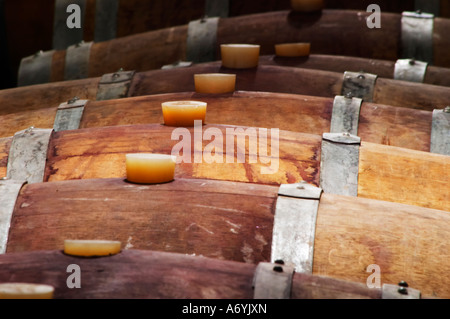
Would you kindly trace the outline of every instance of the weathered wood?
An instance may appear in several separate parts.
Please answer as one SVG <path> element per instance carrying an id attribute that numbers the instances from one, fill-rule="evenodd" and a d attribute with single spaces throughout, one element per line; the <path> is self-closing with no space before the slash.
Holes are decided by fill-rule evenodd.
<path id="1" fill-rule="evenodd" d="M 139 96 L 155 94 L 195 91 L 194 74 L 205 73 L 229 73 L 236 74 L 236 90 L 312 95 L 323 97 L 334 97 L 342 94 L 343 73 L 299 68 L 268 65 L 260 65 L 257 69 L 245 70 L 235 70 L 222 68 L 220 62 L 211 62 L 180 69 L 162 70 L 156 70 L 138 73 L 133 77 L 128 96 Z M 100 78 L 92 78 L 83 80 L 58 82 L 4 90 L 0 91 L 0 100 L 2 104 L 0 114 L 5 114 L 56 106 L 76 96 L 82 99 L 95 100 Z M 402 107 L 422 109 L 430 111 L 445 108 L 450 100 L 450 87 L 446 87 L 380 78 L 376 82 L 373 102 L 376 103 Z"/>
<path id="2" fill-rule="evenodd" d="M 173 182 L 157 185 L 142 185 L 130 184 L 121 179 L 78 180 L 24 185 L 16 203 L 9 236 L 7 254 L 36 250 L 61 249 L 65 238 L 122 240 L 123 249 L 139 249 L 171 252 L 244 262 L 253 264 L 270 260 L 275 204 L 277 199 L 278 187 L 274 186 L 207 180 L 177 179 Z M 450 280 L 449 274 L 450 216 L 448 212 L 413 206 L 354 197 L 347 197 L 323 193 L 320 200 L 314 242 L 314 261 L 312 274 L 349 280 L 366 284 L 372 272 L 368 271 L 368 265 L 380 265 L 381 284 L 387 283 L 396 284 L 403 280 L 426 296 L 447 298 L 450 294 L 447 284 Z"/>
<path id="3" fill-rule="evenodd" d="M 79 128 L 156 123 L 163 123 L 161 103 L 166 101 L 187 100 L 200 100 L 208 103 L 207 123 L 222 124 L 232 124 L 252 127 L 279 128 L 284 130 L 321 135 L 330 131 L 330 122 L 333 105 L 333 99 L 289 94 L 275 93 L 237 91 L 230 94 L 216 95 L 191 93 L 193 92 L 164 94 L 105 101 L 88 101 Z M 432 116 L 431 112 L 406 108 L 402 108 L 363 102 L 358 126 L 358 134 L 364 141 L 426 151 L 430 151 L 430 140 Z M 52 128 L 54 123 L 56 107 L 16 113 L 0 116 L 2 124 L 0 128 L 0 136 L 12 136 L 18 131 L 32 126 L 42 128 Z"/>
<path id="4" fill-rule="evenodd" d="M 426 153 L 394 147 L 389 147 L 381 145 L 369 143 L 362 143 L 360 151 L 359 180 L 358 196 L 396 202 L 445 210 L 450 212 L 450 203 L 448 193 L 450 182 L 450 157 L 431 153 Z"/>
<path id="5" fill-rule="evenodd" d="M 6 137 L 0 138 L 0 178 L 5 177 L 6 177 L 7 173 L 8 156 L 13 138 L 12 136 L 10 137 Z"/>
<path id="6" fill-rule="evenodd" d="M 54 299 L 213 299 L 253 299 L 252 280 L 257 265 L 177 254 L 138 250 L 125 250 L 114 256 L 103 258 L 81 258 L 65 255 L 58 250 L 0 255 L 1 264 L 5 266 L 0 269 L 0 280 L 7 283 L 12 277 L 24 282 L 45 283 L 55 287 Z M 343 281 L 331 278 L 299 274 L 294 274 L 291 299 L 381 299 L 381 289 L 370 289 L 362 284 Z M 82 270 L 82 289 L 69 289 L 66 284 L 68 274 L 65 269 L 72 264 L 78 264 Z M 140 271 L 130 269 L 130 264 Z"/>
<path id="7" fill-rule="evenodd" d="M 362 58 L 358 57 L 330 55 L 318 54 L 312 54 L 306 57 L 280 57 L 273 55 L 268 55 L 260 56 L 259 65 L 274 65 L 296 67 L 311 69 L 316 69 L 343 73 L 347 71 L 356 72 L 362 71 L 368 73 L 377 74 L 379 77 L 392 79 L 394 75 L 395 65 L 395 61 Z M 428 65 L 423 83 L 445 86 L 450 86 L 450 68 L 437 67 L 432 65 Z"/>

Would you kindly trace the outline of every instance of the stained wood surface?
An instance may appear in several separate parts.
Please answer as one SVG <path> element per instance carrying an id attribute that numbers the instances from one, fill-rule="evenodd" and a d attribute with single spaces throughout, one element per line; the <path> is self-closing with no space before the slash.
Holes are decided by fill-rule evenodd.
<path id="1" fill-rule="evenodd" d="M 115 177 L 126 177 L 125 164 L 125 154 L 137 152 L 171 154 L 173 147 L 183 139 L 177 136 L 171 139 L 172 133 L 176 128 L 157 124 L 110 127 L 53 132 L 49 146 L 44 181 L 52 181 L 74 179 L 104 178 Z M 258 155 L 257 163 L 251 163 L 248 157 L 249 151 L 249 142 L 245 147 L 245 163 L 238 163 L 236 158 L 238 151 L 234 151 L 234 163 L 226 163 L 226 151 L 223 151 L 226 143 L 227 128 L 235 130 L 239 126 L 204 125 L 203 132 L 210 128 L 217 128 L 223 137 L 222 148 L 216 149 L 217 154 L 222 154 L 223 163 L 207 163 L 203 157 L 201 163 L 195 163 L 194 153 L 199 151 L 194 145 L 194 128 L 188 128 L 192 138 L 192 148 L 191 163 L 178 163 L 174 176 L 181 177 L 193 177 L 270 184 L 292 183 L 299 182 L 303 180 L 318 185 L 319 181 L 319 174 L 321 137 L 314 135 L 279 130 L 279 170 L 272 174 L 262 174 L 262 168 L 268 168 L 271 164 L 265 164 L 261 161 L 270 159 Z M 271 139 L 269 130 L 267 143 L 269 157 L 271 153 Z M 202 146 L 202 150 L 212 141 L 204 139 Z M 256 137 L 253 133 L 249 132 L 252 137 Z M 246 136 L 247 141 L 251 140 Z"/>
<path id="2" fill-rule="evenodd" d="M 100 179 L 31 184 L 23 186 L 15 206 L 7 248 L 7 254 L 38 250 L 62 249 L 64 239 L 99 239 L 120 240 L 124 249 L 140 249 L 170 252 L 243 262 L 252 264 L 270 260 L 273 220 L 278 187 L 273 186 L 206 180 L 177 179 L 173 182 L 159 185 L 144 185 L 130 184 L 122 179 Z M 449 275 L 450 215 L 444 211 L 362 198 L 322 194 L 315 233 L 313 274 L 357 282 L 365 285 L 371 273 L 366 271 L 369 265 L 379 265 L 381 272 L 381 283 L 396 284 L 403 280 L 416 289 L 421 290 L 424 296 L 448 298 L 450 294 L 448 287 Z"/>
<path id="3" fill-rule="evenodd" d="M 130 125 L 153 123 L 163 123 L 161 103 L 166 101 L 187 100 L 199 100 L 208 103 L 206 119 L 207 123 L 222 124 L 230 124 L 254 127 L 277 128 L 290 131 L 322 135 L 329 132 L 333 103 L 333 99 L 280 93 L 235 91 L 234 93 L 218 95 L 204 94 L 199 94 L 192 92 L 164 94 L 105 101 L 89 101 L 85 107 L 84 114 L 81 120 L 80 128 L 87 128 L 107 126 Z M 365 141 L 396 146 L 424 151 L 430 151 L 430 146 L 432 113 L 427 111 L 395 107 L 364 102 L 361 109 L 358 135 Z M 42 128 L 53 128 L 56 111 L 56 107 L 22 112 L 0 116 L 1 125 L 0 130 L 0 136 L 11 136 L 15 133 L 31 126 Z"/>
<path id="4" fill-rule="evenodd" d="M 395 284 L 405 280 L 412 287 L 419 285 L 421 290 L 424 295 L 447 298 L 450 294 L 450 289 L 445 285 L 441 285 L 440 282 L 449 280 L 450 265 L 448 261 L 450 257 L 450 213 L 436 210 L 423 210 L 423 214 L 416 206 L 412 206 L 369 200 L 358 197 L 358 200 L 348 197 L 324 194 L 321 199 L 317 221 L 313 271 L 315 275 L 327 276 L 364 283 L 374 271 L 367 272 L 367 267 L 374 264 L 379 266 L 381 271 L 381 282 Z M 397 187 L 403 187 L 404 182 Z"/>
<path id="5" fill-rule="evenodd" d="M 12 141 L 12 137 L 3 137 L 5 138 L 0 138 L 0 178 L 5 177 L 6 177 L 7 173 L 7 171 L 8 157 Z"/>
<path id="6" fill-rule="evenodd" d="M 394 79 L 395 61 L 372 59 L 356 57 L 319 54 L 312 54 L 306 57 L 281 57 L 274 55 L 268 55 L 260 56 L 259 65 L 274 65 L 296 67 L 311 69 L 316 69 L 343 73 L 347 71 L 352 72 L 363 72 L 375 74 L 383 78 Z M 450 68 L 437 67 L 432 65 L 428 65 L 423 83 L 445 86 L 450 86 Z"/>
<path id="7" fill-rule="evenodd" d="M 256 265 L 194 256 L 130 249 L 113 256 L 101 258 L 79 258 L 67 255 L 55 250 L 1 255 L 0 261 L 5 267 L 0 268 L 0 281 L 8 282 L 13 278 L 25 282 L 48 284 L 55 287 L 54 299 L 147 299 L 253 299 L 252 283 Z M 381 299 L 380 289 L 368 289 L 365 285 L 330 278 L 299 274 L 294 274 L 291 299 Z M 69 275 L 66 270 L 71 263 L 79 265 L 82 271 L 82 289 L 71 289 L 67 287 L 66 282 Z M 130 264 L 135 265 L 130 270 Z"/>
<path id="8" fill-rule="evenodd" d="M 377 144 L 363 142 L 360 151 L 360 157 L 358 187 L 358 196 L 396 202 L 450 211 L 450 199 L 449 195 L 450 175 L 450 157 L 446 156 L 394 147 L 389 147 Z"/>
<path id="9" fill-rule="evenodd" d="M 172 70 L 155 70 L 135 74 L 127 96 L 141 96 L 159 94 L 195 91 L 194 74 L 207 73 L 227 73 L 236 74 L 236 90 L 298 94 L 332 98 L 342 94 L 343 73 L 309 69 L 268 65 L 261 65 L 254 69 L 240 70 L 221 68 L 221 62 L 217 62 L 199 64 L 191 67 Z M 82 80 L 58 82 L 4 90 L 0 90 L 0 100 L 1 104 L 0 115 L 44 108 L 55 107 L 77 96 L 81 99 L 95 100 L 100 78 L 91 78 Z M 427 84 L 423 84 L 379 78 L 376 83 L 373 103 L 381 104 L 432 111 L 437 108 L 446 108 L 450 99 L 450 87 L 445 87 Z"/>

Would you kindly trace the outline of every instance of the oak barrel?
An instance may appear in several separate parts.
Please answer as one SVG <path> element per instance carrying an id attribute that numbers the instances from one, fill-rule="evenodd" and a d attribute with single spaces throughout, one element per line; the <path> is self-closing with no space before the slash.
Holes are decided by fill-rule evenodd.
<path id="1" fill-rule="evenodd" d="M 51 285 L 55 287 L 54 298 L 59 299 L 244 299 L 248 300 L 255 298 L 254 279 L 257 266 L 252 264 L 198 257 L 179 254 L 130 249 L 114 256 L 103 258 L 80 258 L 66 255 L 57 250 L 9 254 L 0 256 L 0 262 L 5 266 L 0 269 L 0 282 L 9 282 L 13 277 L 17 281 Z M 292 285 L 289 298 L 294 299 L 381 299 L 383 295 L 380 288 L 368 288 L 362 284 L 324 277 L 295 273 L 292 279 Z M 69 265 L 78 265 L 82 271 L 82 289 L 69 289 L 65 283 L 70 274 L 66 272 Z M 265 311 L 271 312 L 266 306 Z"/>
<path id="2" fill-rule="evenodd" d="M 274 54 L 274 45 L 279 43 L 300 42 L 311 42 L 312 53 L 365 57 L 395 61 L 401 58 L 410 58 L 427 62 L 436 66 L 450 67 L 450 59 L 446 53 L 450 45 L 450 40 L 445 35 L 450 26 L 450 19 L 434 18 L 433 23 L 429 52 L 419 56 L 419 49 L 410 54 L 406 44 L 402 44 L 401 15 L 392 13 L 382 13 L 383 27 L 375 29 L 367 28 L 366 19 L 371 13 L 357 11 L 335 10 L 323 10 L 320 15 L 298 15 L 291 11 L 280 11 L 219 19 L 215 18 L 204 24 L 210 29 L 209 23 L 216 25 L 217 33 L 210 40 L 190 45 L 189 25 L 180 26 L 152 31 L 106 41 L 81 44 L 65 50 L 51 51 L 22 59 L 17 82 L 20 86 L 47 82 L 94 77 L 123 68 L 141 71 L 160 68 L 180 60 L 189 60 L 196 63 L 217 60 L 220 56 L 219 44 L 228 43 L 248 43 L 261 45 L 261 55 Z M 37 78 L 28 76 L 38 70 L 42 75 Z M 420 47 L 426 47 L 425 43 L 416 45 Z M 199 36 L 190 35 L 194 38 Z"/>
<path id="3" fill-rule="evenodd" d="M 316 135 L 273 129 L 251 128 L 228 125 L 204 125 L 200 128 L 191 127 L 178 129 L 158 124 L 103 127 L 55 132 L 50 129 L 44 130 L 28 129 L 16 134 L 19 147 L 14 147 L 14 156 L 7 150 L 12 138 L 3 138 L 5 152 L 0 161 L 4 165 L 2 171 L 7 173 L 7 178 L 24 179 L 30 182 L 99 178 L 125 177 L 125 154 L 146 152 L 169 154 L 173 151 L 181 160 L 175 173 L 177 177 L 192 177 L 267 184 L 295 183 L 303 181 L 316 185 L 328 185 L 326 191 L 414 205 L 450 211 L 447 185 L 450 181 L 449 156 L 366 142 L 353 135 L 333 134 Z M 42 140 L 35 142 L 32 137 L 42 133 Z M 265 141 L 267 146 L 258 149 Z M 227 138 L 234 143 L 229 145 Z"/>
<path id="4" fill-rule="evenodd" d="M 79 107 L 85 107 L 78 124 L 70 129 L 154 123 L 163 123 L 161 104 L 167 101 L 198 100 L 208 103 L 206 123 L 225 124 L 231 124 L 251 127 L 280 128 L 284 130 L 321 135 L 331 131 L 331 123 L 337 121 L 332 109 L 338 108 L 339 96 L 335 99 L 293 94 L 262 92 L 237 91 L 227 94 L 203 94 L 192 92 L 158 94 L 146 96 L 100 101 L 79 101 Z M 366 102 L 362 102 L 357 120 L 355 129 L 363 141 L 412 149 L 426 152 L 430 151 L 433 117 L 432 112 L 421 110 L 397 107 Z M 57 116 L 59 106 L 1 115 L 0 137 L 9 137 L 20 131 L 32 126 L 42 128 L 57 128 L 60 122 Z M 61 104 L 61 108 L 67 106 L 66 102 Z"/>
<path id="5" fill-rule="evenodd" d="M 404 280 L 427 296 L 446 298 L 450 296 L 448 287 L 450 219 L 448 212 L 394 203 L 323 193 L 307 184 L 275 186 L 212 180 L 176 178 L 173 182 L 153 185 L 132 184 L 120 179 L 77 180 L 46 183 L 25 184 L 19 192 L 13 211 L 6 249 L 7 254 L 31 251 L 62 249 L 64 239 L 97 239 L 120 240 L 125 249 L 140 249 L 172 252 L 255 264 L 280 259 L 297 270 L 313 274 L 358 282 L 366 284 L 369 275 L 368 266 L 376 265 L 380 266 L 382 283 L 397 283 Z M 309 208 L 314 202 L 318 205 L 316 210 Z M 307 191 L 303 196 L 301 186 Z M 2 187 L 9 185 L 7 180 Z"/>

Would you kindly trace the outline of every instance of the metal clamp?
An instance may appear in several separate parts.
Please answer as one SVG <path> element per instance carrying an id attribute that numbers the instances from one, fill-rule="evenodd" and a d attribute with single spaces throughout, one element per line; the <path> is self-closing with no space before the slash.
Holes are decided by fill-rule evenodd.
<path id="1" fill-rule="evenodd" d="M 394 76 L 394 80 L 400 80 L 414 82 L 423 83 L 424 81 L 428 65 L 428 62 L 417 61 L 410 59 L 398 59 L 395 65 Z"/>
<path id="2" fill-rule="evenodd" d="M 383 284 L 382 289 L 382 299 L 421 299 L 421 292 L 418 290 L 407 287 L 407 285 L 397 285 Z"/>
<path id="3" fill-rule="evenodd" d="M 281 264 L 259 263 L 256 268 L 253 280 L 254 295 L 254 299 L 290 299 L 292 288 L 292 284 L 294 273 L 294 268 Z"/>
<path id="4" fill-rule="evenodd" d="M 70 46 L 80 42 L 83 40 L 83 28 L 85 16 L 86 4 L 86 0 L 55 0 L 54 22 L 53 43 L 53 48 L 57 50 L 63 50 Z M 72 4 L 76 4 L 80 7 L 81 23 L 81 28 L 71 28 L 67 25 L 67 21 L 71 12 L 67 12 L 67 7 Z"/>
<path id="5" fill-rule="evenodd" d="M 60 104 L 56 114 L 53 128 L 56 132 L 65 130 L 69 130 L 78 129 L 80 125 L 81 119 L 83 115 L 84 109 L 88 101 L 89 100 L 79 100 L 78 98 L 74 98 L 65 103 Z"/>
<path id="6" fill-rule="evenodd" d="M 344 73 L 344 78 L 342 90 L 341 95 L 346 96 L 354 97 L 362 99 L 367 102 L 372 102 L 373 100 L 374 90 L 376 82 L 378 76 L 374 74 L 359 72 L 348 72 L 348 71 Z"/>
<path id="7" fill-rule="evenodd" d="M 216 61 L 217 33 L 219 18 L 215 17 L 216 18 L 206 18 L 189 22 L 188 26 L 187 45 L 186 54 L 187 60 L 196 63 Z"/>
<path id="8" fill-rule="evenodd" d="M 432 128 L 431 135 L 430 152 L 445 155 L 450 155 L 450 105 L 443 110 L 434 110 L 432 117 Z"/>
<path id="9" fill-rule="evenodd" d="M 90 53 L 92 42 L 86 43 L 82 41 L 75 45 L 70 46 L 66 51 L 65 64 L 64 76 L 64 80 L 73 80 L 87 78 L 89 74 L 89 67 Z"/>
<path id="10" fill-rule="evenodd" d="M 132 81 L 136 71 L 124 71 L 121 69 L 114 73 L 107 74 L 103 75 L 99 83 L 96 99 L 99 100 L 106 100 L 123 98 L 128 96 L 128 92 Z"/>
<path id="11" fill-rule="evenodd" d="M 9 154 L 7 168 L 7 179 L 22 180 L 33 183 L 43 182 L 49 142 L 52 131 L 52 129 L 37 129 L 33 127 L 18 132 L 14 135 Z"/>
<path id="12" fill-rule="evenodd" d="M 361 140 L 358 136 L 355 136 L 348 133 L 323 133 L 321 156 L 320 173 L 320 185 L 324 192 L 340 195 L 349 196 L 357 196 L 358 192 L 359 158 L 359 151 Z"/>
<path id="13" fill-rule="evenodd" d="M 317 215 L 322 189 L 306 183 L 292 184 L 281 185 L 278 193 L 274 221 L 271 254 L 271 261 L 282 260 L 288 265 L 295 267 L 295 271 L 310 274 L 312 274 L 313 257 L 315 233 Z"/>
<path id="14" fill-rule="evenodd" d="M 53 55 L 55 51 L 51 50 L 46 52 L 40 51 L 33 55 L 28 57 L 23 58 L 20 63 L 18 74 L 18 86 L 25 86 L 50 82 L 51 78 L 51 74 Z"/>
<path id="15" fill-rule="evenodd" d="M 0 182 L 0 241 L 0 254 L 4 254 L 6 251 L 7 244 L 10 226 L 11 220 L 16 202 L 20 191 L 22 187 L 26 182 L 14 180 L 2 179 Z"/>
<path id="16" fill-rule="evenodd" d="M 360 111 L 362 103 L 362 99 L 358 98 L 353 98 L 349 96 L 336 96 L 334 100 L 332 115 L 331 120 L 330 133 L 339 133 L 346 132 L 354 135 L 358 135 L 358 128 Z"/>
<path id="17" fill-rule="evenodd" d="M 427 62 L 431 64 L 433 63 L 433 39 L 434 19 L 434 15 L 432 14 L 417 12 L 403 12 L 401 22 L 401 26 L 402 58 L 409 59 L 413 59 Z"/>

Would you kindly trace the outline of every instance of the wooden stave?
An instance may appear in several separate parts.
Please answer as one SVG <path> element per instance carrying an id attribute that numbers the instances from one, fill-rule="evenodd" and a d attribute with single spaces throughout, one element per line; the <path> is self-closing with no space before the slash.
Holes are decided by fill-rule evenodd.
<path id="1" fill-rule="evenodd" d="M 140 206 L 132 216 L 125 207 L 109 208 L 110 217 L 101 212 L 106 206 L 117 205 L 112 203 L 105 205 L 98 202 L 132 195 L 129 185 L 121 179 L 105 179 L 101 180 L 69 181 L 25 185 L 20 193 L 12 220 L 7 255 L 38 250 L 61 249 L 62 242 L 66 237 L 84 239 L 94 237 L 121 240 L 125 248 L 161 251 L 243 262 L 252 264 L 269 261 L 274 209 L 275 205 L 269 203 L 277 199 L 277 187 L 215 181 L 179 179 L 172 183 L 156 186 L 138 186 L 140 199 L 134 206 Z M 424 296 L 444 298 L 450 293 L 442 281 L 447 280 L 446 247 L 449 241 L 441 240 L 439 245 L 429 245 L 433 238 L 447 239 L 449 218 L 447 212 L 367 199 L 327 194 L 322 194 L 319 206 L 314 243 L 313 275 L 323 276 L 365 284 L 370 274 L 367 270 L 368 266 L 375 264 L 381 268 L 382 282 L 394 284 L 403 280 L 422 292 Z M 186 205 L 175 210 L 191 212 L 180 222 L 171 212 L 169 220 L 165 212 L 160 212 L 150 198 L 144 195 L 150 189 L 161 192 L 178 189 L 176 197 L 183 192 L 190 193 L 189 185 L 200 185 L 204 183 L 219 186 L 215 194 L 198 191 L 198 197 L 213 195 L 220 199 L 221 194 L 248 196 L 259 202 L 258 198 L 264 198 L 265 207 L 255 208 L 249 202 L 241 208 L 239 213 L 232 212 L 232 207 L 243 203 L 230 203 L 226 199 L 211 203 L 205 197 L 193 201 L 201 206 L 201 200 L 213 207 L 203 207 L 201 212 L 194 212 Z M 221 232 L 219 227 L 214 228 L 205 218 L 234 227 L 227 237 L 241 237 L 225 244 L 223 234 L 215 236 L 204 231 Z M 141 217 L 159 215 L 165 219 L 164 224 L 146 222 Z M 99 190 L 89 203 L 83 200 L 83 191 L 93 195 L 95 188 Z M 148 244 L 152 237 L 156 238 L 162 235 L 161 230 L 165 233 L 163 240 L 158 240 L 158 245 Z M 259 229 L 251 233 L 242 230 L 259 224 Z M 80 212 L 83 205 L 90 208 L 91 214 L 87 215 Z M 50 189 L 58 190 L 63 199 L 51 195 Z M 259 221 L 250 218 L 253 210 L 257 212 Z M 58 207 L 57 202 L 68 207 L 64 213 Z M 136 240 L 136 228 L 140 229 L 140 240 Z M 219 221 L 224 219 L 232 218 L 232 224 Z M 197 221 L 203 222 L 197 228 L 191 225 Z M 121 220 L 120 215 L 127 216 L 128 223 Z M 40 227 L 47 227 L 47 232 L 39 232 Z M 218 209 L 223 211 L 212 216 L 209 215 Z M 44 219 L 45 214 L 52 222 L 48 223 Z M 118 190 L 123 192 L 120 197 L 116 195 Z M 86 225 L 91 225 L 92 229 L 88 231 Z M 131 241 L 129 233 L 135 233 Z M 265 248 L 261 250 L 261 243 L 265 243 Z M 37 237 L 35 231 L 41 233 Z M 67 225 L 68 220 L 74 221 Z"/>
<path id="2" fill-rule="evenodd" d="M 158 124 L 142 125 L 116 126 L 55 132 L 51 133 L 46 159 L 43 182 L 60 180 L 121 177 L 125 177 L 125 153 L 148 152 L 170 154 L 172 149 L 182 139 L 170 140 L 174 128 Z M 450 160 L 448 156 L 371 143 L 362 141 L 359 150 L 359 158 L 357 162 L 358 179 L 356 195 L 364 197 L 444 210 L 450 209 L 445 190 L 449 179 L 447 168 Z M 323 142 L 321 136 L 287 131 L 279 131 L 279 161 L 272 160 L 271 164 L 278 165 L 279 170 L 274 174 L 264 175 L 262 168 L 269 165 L 260 163 L 249 163 L 246 157 L 246 163 L 227 164 L 226 169 L 219 163 L 195 163 L 192 154 L 190 163 L 182 163 L 178 165 L 177 177 L 193 177 L 278 185 L 285 183 L 295 183 L 303 181 L 316 185 L 320 185 L 321 158 Z M 209 128 L 218 128 L 224 137 L 227 128 L 240 128 L 237 126 L 207 124 L 203 126 L 203 133 Z M 203 140 L 203 147 L 209 144 L 208 140 Z M 254 134 L 258 134 L 258 128 L 254 128 Z M 188 130 L 193 135 L 194 127 Z M 246 155 L 250 151 L 247 144 Z M 234 152 L 235 159 L 238 153 Z"/>
<path id="3" fill-rule="evenodd" d="M 161 103 L 166 101 L 189 100 L 200 100 L 208 103 L 208 109 L 206 123 L 225 124 L 232 124 L 253 127 L 277 127 L 290 131 L 321 135 L 329 132 L 333 103 L 333 99 L 280 93 L 235 91 L 229 94 L 203 94 L 192 92 L 162 94 L 113 100 L 97 101 L 88 101 L 84 109 L 79 128 L 157 123 L 163 123 L 161 108 Z M 364 141 L 401 147 L 428 152 L 430 149 L 432 112 L 363 102 L 361 107 L 360 120 L 358 134 Z M 3 125 L 0 129 L 0 137 L 8 137 L 19 131 L 32 126 L 42 128 L 53 128 L 57 107 L 17 113 L 0 116 Z M 277 115 L 270 119 L 269 113 Z"/>
<path id="4" fill-rule="evenodd" d="M 335 72 L 288 67 L 261 65 L 255 69 L 237 70 L 222 68 L 220 62 L 198 64 L 192 67 L 170 70 L 153 70 L 135 74 L 131 81 L 130 87 L 127 93 L 127 97 L 180 92 L 195 91 L 193 76 L 198 73 L 228 73 L 237 74 L 236 90 L 313 95 L 321 97 L 334 97 L 342 93 L 343 74 Z M 0 101 L 4 104 L 0 114 L 4 114 L 55 106 L 76 96 L 81 99 L 96 100 L 100 78 L 89 78 L 80 80 L 66 81 L 9 89 L 0 91 Z M 437 108 L 445 108 L 448 103 L 449 88 L 445 87 L 380 78 L 376 81 L 373 99 L 374 103 L 422 109 L 431 111 Z M 267 78 L 274 79 L 274 84 L 266 83 Z M 430 101 L 429 96 L 434 96 L 434 100 Z M 401 96 L 396 96 L 400 92 Z"/>

